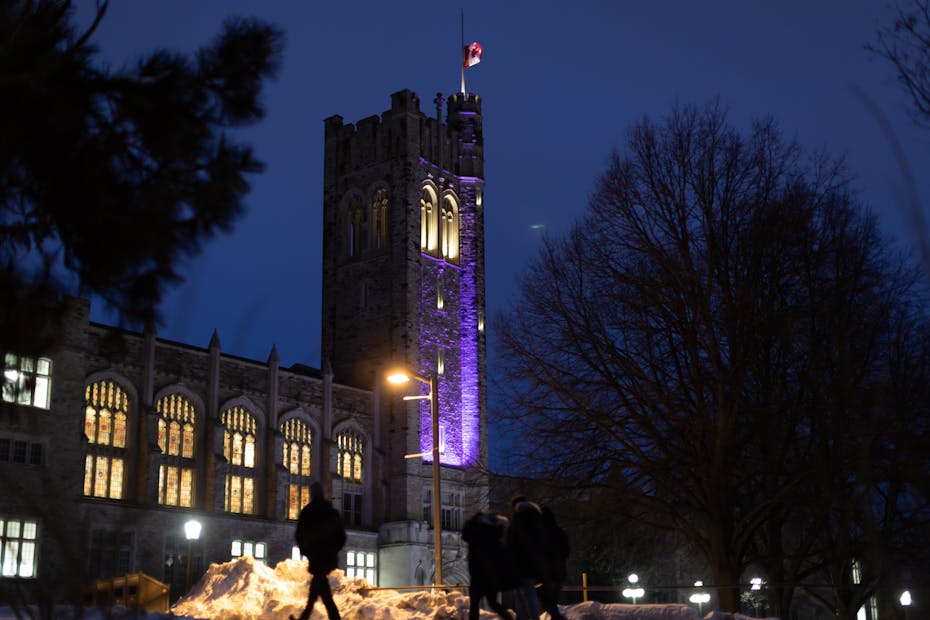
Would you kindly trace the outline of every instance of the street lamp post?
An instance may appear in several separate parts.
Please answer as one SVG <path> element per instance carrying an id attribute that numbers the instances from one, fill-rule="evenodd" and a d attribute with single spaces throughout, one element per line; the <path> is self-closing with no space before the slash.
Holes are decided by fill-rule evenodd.
<path id="1" fill-rule="evenodd" d="M 406 383 L 412 378 L 421 383 L 426 384 L 429 388 L 429 393 L 426 397 L 422 396 L 405 396 L 403 400 L 418 400 L 426 398 L 430 400 L 432 435 L 432 512 L 434 539 L 434 585 L 442 585 L 442 544 L 441 529 L 439 439 L 438 381 L 435 376 L 428 378 L 415 374 L 409 374 L 403 371 L 398 371 L 388 375 L 386 380 L 395 384 Z M 405 456 L 405 458 L 414 458 L 423 456 L 425 452 Z"/>
<path id="2" fill-rule="evenodd" d="M 185 589 L 185 593 L 190 589 L 192 560 L 192 548 L 193 542 L 199 539 L 202 527 L 199 521 L 192 519 L 184 524 L 185 537 L 188 543 Z"/>
<path id="3" fill-rule="evenodd" d="M 629 575 L 628 580 L 633 587 L 625 588 L 622 592 L 623 597 L 632 598 L 632 604 L 636 605 L 636 599 L 644 596 L 644 589 L 636 585 L 640 579 L 637 574 L 634 573 Z"/>
<path id="4" fill-rule="evenodd" d="M 910 620 L 910 608 L 912 604 L 912 598 L 911 594 L 909 590 L 905 590 L 901 595 L 899 599 L 900 604 L 904 607 L 906 620 Z"/>
<path id="5" fill-rule="evenodd" d="M 710 594 L 706 592 L 697 591 L 689 597 L 689 601 L 693 603 L 698 605 L 699 611 L 699 616 L 702 612 L 702 605 L 710 601 Z M 694 584 L 697 589 L 703 587 L 703 582 L 699 580 Z"/>

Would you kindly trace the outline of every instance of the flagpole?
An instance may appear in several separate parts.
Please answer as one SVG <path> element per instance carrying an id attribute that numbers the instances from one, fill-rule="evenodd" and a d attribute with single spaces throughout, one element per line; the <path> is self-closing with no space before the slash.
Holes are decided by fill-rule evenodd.
<path id="1" fill-rule="evenodd" d="M 465 66 L 464 21 L 464 10 L 460 6 L 461 43 L 462 57 L 460 64 L 461 68 L 461 92 L 463 96 L 466 94 L 465 79 L 465 72 L 464 70 Z"/>

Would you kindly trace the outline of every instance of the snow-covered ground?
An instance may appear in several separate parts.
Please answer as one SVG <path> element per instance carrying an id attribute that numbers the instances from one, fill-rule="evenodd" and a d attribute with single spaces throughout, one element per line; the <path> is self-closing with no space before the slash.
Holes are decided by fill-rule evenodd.
<path id="1" fill-rule="evenodd" d="M 250 556 L 244 556 L 234 561 L 211 565 L 206 573 L 190 592 L 173 606 L 170 614 L 152 613 L 141 616 L 126 610 L 125 615 L 118 610 L 85 611 L 81 619 L 92 620 L 139 618 L 143 620 L 194 619 L 227 620 L 286 620 L 289 615 L 299 615 L 305 605 L 309 583 L 305 560 L 285 560 L 272 568 L 257 562 Z M 330 584 L 343 620 L 464 620 L 468 614 L 468 598 L 459 592 L 371 590 L 368 582 L 360 578 L 345 578 L 343 571 L 337 570 L 330 574 Z M 638 605 L 586 602 L 562 607 L 563 614 L 570 620 L 700 620 L 696 610 L 688 605 Z M 754 620 L 746 616 L 710 612 L 705 617 L 716 620 Z M 326 614 L 322 604 L 318 601 L 310 620 L 326 620 Z M 9 608 L 0 608 L 0 620 L 10 620 L 19 617 Z M 482 609 L 480 620 L 496 620 L 496 614 Z M 66 620 L 74 614 L 62 613 L 55 617 Z M 546 613 L 541 620 L 549 620 Z"/>

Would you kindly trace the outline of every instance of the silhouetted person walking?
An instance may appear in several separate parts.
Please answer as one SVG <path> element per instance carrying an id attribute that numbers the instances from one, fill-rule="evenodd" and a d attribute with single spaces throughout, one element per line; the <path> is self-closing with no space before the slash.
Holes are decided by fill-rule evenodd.
<path id="1" fill-rule="evenodd" d="M 489 606 L 504 620 L 514 620 L 508 609 L 497 600 L 498 594 L 503 590 L 513 589 L 519 585 L 519 579 L 511 552 L 504 544 L 504 537 L 508 522 L 506 518 L 496 514 L 478 513 L 467 520 L 462 531 L 462 539 L 468 544 L 469 594 L 469 620 L 479 620 L 480 602 L 482 596 L 486 598 Z"/>
<path id="2" fill-rule="evenodd" d="M 542 506 L 542 524 L 545 532 L 544 555 L 546 564 L 542 581 L 538 589 L 538 595 L 543 609 L 548 612 L 552 620 L 565 620 L 558 607 L 558 602 L 562 586 L 565 581 L 567 573 L 566 564 L 569 553 L 569 543 L 567 534 L 557 523 L 551 509 L 546 506 Z"/>
<path id="3" fill-rule="evenodd" d="M 302 510 L 299 516 L 295 537 L 302 554 L 308 558 L 308 571 L 312 576 L 307 604 L 298 620 L 308 620 L 317 598 L 321 598 L 330 620 L 340 620 L 340 615 L 333 599 L 328 580 L 328 573 L 338 567 L 338 554 L 345 543 L 346 535 L 341 516 L 323 496 L 323 487 L 318 481 L 311 485 L 311 500 Z M 296 620 L 294 616 L 290 616 L 290 620 Z"/>
<path id="4" fill-rule="evenodd" d="M 517 589 L 517 620 L 538 620 L 540 614 L 535 585 L 544 581 L 546 562 L 545 556 L 546 540 L 540 507 L 522 496 L 516 496 L 511 503 L 513 509 L 507 531 L 506 542 L 514 557 L 521 583 Z"/>

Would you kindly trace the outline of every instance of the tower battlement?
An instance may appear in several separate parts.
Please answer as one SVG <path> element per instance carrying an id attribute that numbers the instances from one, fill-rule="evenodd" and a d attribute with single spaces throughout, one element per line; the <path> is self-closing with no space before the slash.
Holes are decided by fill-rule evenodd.
<path id="1" fill-rule="evenodd" d="M 417 156 L 434 165 L 441 173 L 472 177 L 483 177 L 483 137 L 481 131 L 481 99 L 476 95 L 455 94 L 446 99 L 438 94 L 433 102 L 436 106 L 436 116 L 429 116 L 420 109 L 420 97 L 415 93 L 406 89 L 391 94 L 391 107 L 379 116 L 373 115 L 352 123 L 345 123 L 342 116 L 335 115 L 325 119 L 325 140 L 328 165 L 337 176 L 395 160 L 399 157 Z M 447 103 L 446 122 L 441 119 L 443 103 Z"/>

